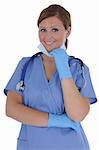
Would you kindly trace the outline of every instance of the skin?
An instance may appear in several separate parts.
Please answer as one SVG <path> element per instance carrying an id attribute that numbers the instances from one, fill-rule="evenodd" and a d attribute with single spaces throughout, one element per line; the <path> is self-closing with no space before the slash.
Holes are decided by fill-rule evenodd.
<path id="1" fill-rule="evenodd" d="M 61 46 L 65 41 L 65 40 L 69 35 L 71 31 L 71 27 L 68 27 L 67 31 L 66 29 L 65 31 L 65 27 L 64 27 L 62 22 L 55 16 L 51 17 L 50 17 L 43 20 L 39 25 L 39 38 L 40 42 L 41 42 L 48 52 L 52 51 L 53 49 L 61 47 Z M 54 59 L 49 57 L 45 55 L 44 55 L 43 59 L 45 62 L 46 63 L 50 63 L 48 64 L 52 63 L 53 66 L 55 63 Z"/>
<path id="2" fill-rule="evenodd" d="M 25 124 L 38 126 L 42 126 L 44 127 L 48 126 L 48 113 L 39 111 L 28 107 L 23 104 L 23 98 L 15 92 L 9 91 L 7 95 L 6 110 L 6 115 L 16 120 Z M 84 119 L 88 113 L 90 108 L 89 103 L 89 98 L 87 97 L 82 97 L 77 89 L 75 84 L 71 78 L 69 79 L 65 79 L 61 80 L 61 84 L 63 93 L 65 110 L 67 114 L 72 120 L 76 121 L 80 121 Z M 67 30 L 65 30 L 65 29 L 62 22 L 56 17 L 54 16 L 55 17 L 50 17 L 46 19 L 43 20 L 39 25 L 39 36 L 40 42 L 44 45 L 48 52 L 54 50 L 52 49 L 57 48 L 59 47 L 63 44 L 64 40 L 65 39 L 69 36 L 71 29 L 69 26 Z M 50 80 L 52 76 L 56 69 L 56 66 L 54 58 L 51 58 L 45 55 L 42 55 L 42 59 L 45 70 L 46 76 L 46 78 Z M 58 32 L 57 30 L 58 28 Z"/>
<path id="3" fill-rule="evenodd" d="M 64 27 L 62 22 L 56 17 L 54 16 L 55 17 L 50 17 L 43 20 L 39 25 L 39 37 L 40 41 L 44 46 L 49 53 L 51 51 L 55 48 L 59 48 L 63 43 L 68 36 L 69 36 L 71 28 L 69 26 L 67 31 L 66 29 L 65 31 L 65 27 Z"/>
<path id="4" fill-rule="evenodd" d="M 82 121 L 88 113 L 90 108 L 89 99 L 88 97 L 82 97 L 77 89 L 75 84 L 72 78 L 68 78 L 70 79 L 63 79 L 61 82 L 62 89 L 63 93 L 64 99 L 65 110 L 67 114 L 72 120 L 77 121 Z M 54 16 L 46 19 L 41 22 L 39 26 L 39 37 L 40 41 L 44 46 L 48 52 L 52 51 L 55 48 L 61 47 L 61 46 L 66 38 L 70 35 L 71 29 L 69 26 L 66 31 L 65 28 L 62 22 L 58 18 Z M 45 55 L 43 55 L 43 63 L 45 67 L 45 73 L 48 67 L 50 71 L 50 68 L 55 68 L 53 70 L 57 69 L 56 68 L 55 61 L 54 59 L 49 57 Z M 49 64 L 49 66 L 47 65 L 45 64 Z M 57 29 L 59 30 L 56 30 Z M 51 67 L 50 66 L 51 64 Z"/>

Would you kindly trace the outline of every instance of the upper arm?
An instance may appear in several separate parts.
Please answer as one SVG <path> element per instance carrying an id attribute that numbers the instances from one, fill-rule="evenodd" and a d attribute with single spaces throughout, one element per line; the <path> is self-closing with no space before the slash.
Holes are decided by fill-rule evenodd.
<path id="1" fill-rule="evenodd" d="M 83 97 L 88 97 L 90 102 L 90 104 L 92 104 L 96 102 L 97 100 L 95 92 L 93 86 L 90 75 L 89 69 L 86 65 L 83 73 L 84 79 L 84 83 L 83 87 L 82 87 L 80 92 Z"/>
<path id="2" fill-rule="evenodd" d="M 17 93 L 12 91 L 8 91 L 7 97 L 7 101 L 11 102 L 12 103 L 22 103 L 22 96 L 18 94 Z"/>
<path id="3" fill-rule="evenodd" d="M 71 70 L 73 77 L 74 80 L 78 90 L 79 90 L 80 93 L 83 98 L 88 98 L 90 103 L 91 104 L 95 103 L 97 100 L 95 92 L 93 86 L 91 79 L 90 74 L 89 68 L 83 63 L 83 66 L 80 65 L 80 63 L 76 62 L 75 61 L 74 65 L 71 66 Z"/>
<path id="4" fill-rule="evenodd" d="M 14 110 L 17 105 L 18 104 L 22 104 L 22 99 L 23 99 L 21 95 L 17 94 L 17 93 L 12 91 L 8 91 L 7 95 L 6 108 L 6 114 L 9 115 L 13 110 L 13 108 Z"/>
<path id="5" fill-rule="evenodd" d="M 17 90 L 17 85 L 21 80 L 22 73 L 25 63 L 29 60 L 28 56 L 27 58 L 22 58 L 19 62 L 12 76 L 9 81 L 4 90 L 5 95 L 7 95 L 8 91 L 12 91 L 17 93 L 22 96 L 23 96 L 23 91 L 19 90 L 21 91 Z"/>
<path id="6" fill-rule="evenodd" d="M 88 107 L 89 109 L 90 107 L 90 98 L 88 97 L 83 97 L 84 102 L 85 102 Z"/>

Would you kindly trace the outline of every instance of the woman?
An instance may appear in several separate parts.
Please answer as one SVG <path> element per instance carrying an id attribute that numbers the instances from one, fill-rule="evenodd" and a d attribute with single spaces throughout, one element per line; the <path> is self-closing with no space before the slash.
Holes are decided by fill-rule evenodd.
<path id="1" fill-rule="evenodd" d="M 74 57 L 68 56 L 66 49 L 67 47 L 68 37 L 71 31 L 71 20 L 69 12 L 59 5 L 51 5 L 44 9 L 41 13 L 38 20 L 39 36 L 40 42 L 39 49 L 43 52 L 30 58 L 31 57 L 22 58 L 17 67 L 13 75 L 7 85 L 4 91 L 7 96 L 6 111 L 6 115 L 22 123 L 22 125 L 19 136 L 17 144 L 17 150 L 89 150 L 89 146 L 84 132 L 80 124 L 81 121 L 85 118 L 88 113 L 90 109 L 90 104 L 96 102 L 96 97 L 92 85 L 88 68 L 81 60 Z"/>

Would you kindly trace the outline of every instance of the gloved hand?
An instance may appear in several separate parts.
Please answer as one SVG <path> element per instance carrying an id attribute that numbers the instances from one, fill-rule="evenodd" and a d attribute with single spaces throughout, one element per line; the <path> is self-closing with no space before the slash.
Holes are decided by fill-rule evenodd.
<path id="1" fill-rule="evenodd" d="M 66 52 L 67 51 L 62 48 L 56 48 L 58 49 L 54 49 L 54 50 L 50 52 L 50 56 L 51 55 L 54 57 L 57 69 L 59 74 L 60 80 L 64 78 L 72 78 L 71 72 L 69 67 L 68 60 L 68 56 Z"/>
<path id="2" fill-rule="evenodd" d="M 80 132 L 80 123 L 78 122 L 76 122 L 70 119 L 66 114 L 58 115 L 53 114 L 49 114 L 48 125 L 48 127 L 54 127 L 67 128 L 71 128 L 78 132 L 79 134 Z"/>

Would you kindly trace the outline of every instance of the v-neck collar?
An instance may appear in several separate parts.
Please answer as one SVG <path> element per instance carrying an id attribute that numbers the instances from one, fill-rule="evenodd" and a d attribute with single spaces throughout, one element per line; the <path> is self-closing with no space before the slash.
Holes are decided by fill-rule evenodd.
<path id="1" fill-rule="evenodd" d="M 51 84 L 54 83 L 57 73 L 57 68 L 55 71 L 52 76 L 50 80 L 48 82 L 46 75 L 43 63 L 41 56 L 39 58 L 41 66 L 44 79 L 47 84 Z"/>

